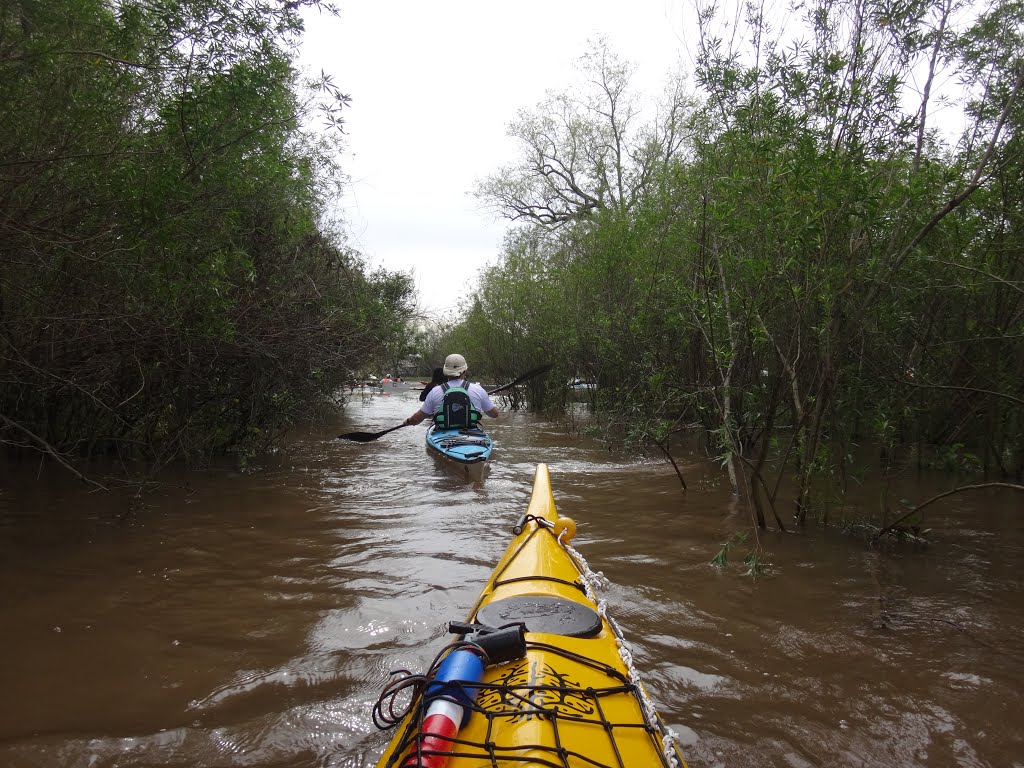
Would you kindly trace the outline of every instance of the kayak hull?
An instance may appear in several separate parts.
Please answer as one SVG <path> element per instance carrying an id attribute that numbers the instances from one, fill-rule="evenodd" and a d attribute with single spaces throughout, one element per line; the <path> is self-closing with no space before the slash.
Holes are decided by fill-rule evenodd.
<path id="1" fill-rule="evenodd" d="M 599 578 L 567 541 L 576 530 L 573 521 L 558 517 L 545 464 L 538 465 L 530 506 L 512 531 L 514 537 L 467 617 L 468 625 L 498 629 L 521 623 L 525 628 L 525 654 L 485 667 L 479 681 L 465 681 L 456 697 L 465 711 L 455 733 L 442 739 L 424 734 L 425 712 L 439 697 L 419 690 L 378 764 L 378 768 L 414 766 L 445 768 L 515 768 L 548 766 L 632 768 L 666 766 L 685 768 L 683 757 L 674 744 L 674 735 L 662 722 L 641 683 L 620 632 L 599 604 L 593 588 Z M 467 634 L 465 640 L 472 642 L 477 635 Z M 449 648 L 463 648 L 458 641 Z"/>
<path id="2" fill-rule="evenodd" d="M 478 428 L 463 430 L 444 430 L 433 426 L 428 429 L 426 436 L 426 445 L 429 451 L 449 461 L 459 465 L 467 465 L 480 464 L 487 461 L 490 457 L 493 449 L 493 440 L 487 433 Z"/>

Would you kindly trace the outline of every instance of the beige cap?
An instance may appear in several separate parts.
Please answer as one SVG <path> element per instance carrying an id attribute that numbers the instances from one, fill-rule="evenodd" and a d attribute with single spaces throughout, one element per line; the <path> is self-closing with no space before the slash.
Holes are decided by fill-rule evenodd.
<path id="1" fill-rule="evenodd" d="M 447 376 L 458 376 L 465 372 L 468 368 L 467 362 L 463 356 L 459 354 L 451 354 L 446 359 L 443 368 L 443 373 Z"/>

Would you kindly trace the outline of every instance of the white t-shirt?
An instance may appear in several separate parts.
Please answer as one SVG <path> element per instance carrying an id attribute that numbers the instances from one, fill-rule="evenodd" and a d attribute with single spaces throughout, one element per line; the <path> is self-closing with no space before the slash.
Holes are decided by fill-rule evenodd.
<path id="1" fill-rule="evenodd" d="M 448 381 L 451 387 L 462 387 L 466 389 L 474 407 L 482 413 L 487 413 L 495 407 L 488 393 L 479 383 L 467 383 L 461 379 Z M 444 388 L 439 384 L 430 390 L 420 410 L 430 417 L 441 410 L 444 394 Z"/>

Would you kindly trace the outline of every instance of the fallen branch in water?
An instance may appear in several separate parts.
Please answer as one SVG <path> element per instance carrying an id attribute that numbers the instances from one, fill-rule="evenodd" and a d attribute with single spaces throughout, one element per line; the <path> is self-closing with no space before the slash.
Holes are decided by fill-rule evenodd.
<path id="1" fill-rule="evenodd" d="M 654 439 L 654 444 L 659 448 L 672 465 L 684 490 L 687 490 L 687 485 L 681 470 L 668 448 L 668 441 L 671 435 L 665 440 L 664 444 Z"/>
<path id="2" fill-rule="evenodd" d="M 960 486 L 951 490 L 938 494 L 913 508 L 882 529 L 871 538 L 872 543 L 876 542 L 880 537 L 897 527 L 902 522 L 933 503 L 944 498 L 964 491 L 995 487 L 1004 487 L 1024 492 L 1024 485 L 1009 483 L 992 482 L 986 483 Z"/>
<path id="3" fill-rule="evenodd" d="M 56 449 L 45 440 L 21 424 L 0 413 L 0 420 L 9 427 L 26 435 L 36 446 L 37 450 L 50 456 L 62 466 L 81 480 L 101 490 L 108 491 L 106 487 L 82 474 L 72 466 L 58 453 Z"/>

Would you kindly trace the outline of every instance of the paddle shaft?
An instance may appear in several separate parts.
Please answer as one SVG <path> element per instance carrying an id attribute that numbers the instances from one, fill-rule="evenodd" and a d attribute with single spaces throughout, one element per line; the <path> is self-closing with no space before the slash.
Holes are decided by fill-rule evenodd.
<path id="1" fill-rule="evenodd" d="M 403 423 L 396 426 L 383 431 L 377 434 L 377 438 L 376 439 L 388 433 L 395 431 L 409 425 Z"/>

